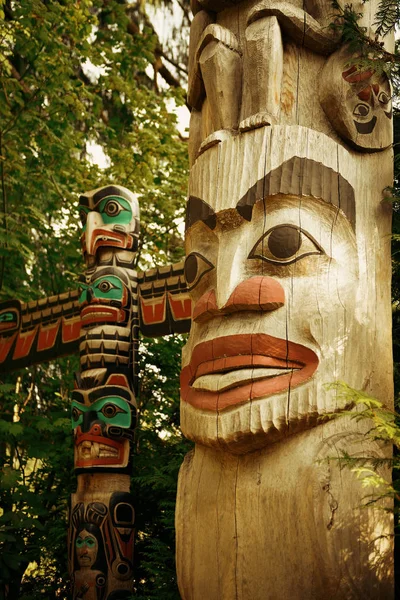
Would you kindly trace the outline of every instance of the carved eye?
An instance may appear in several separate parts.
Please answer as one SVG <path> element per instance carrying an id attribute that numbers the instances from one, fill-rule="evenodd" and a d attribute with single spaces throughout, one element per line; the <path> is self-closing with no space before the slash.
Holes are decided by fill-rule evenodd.
<path id="1" fill-rule="evenodd" d="M 10 312 L 7 312 L 0 315 L 0 322 L 10 322 L 15 320 L 15 316 L 14 314 Z"/>
<path id="2" fill-rule="evenodd" d="M 189 289 L 193 288 L 205 274 L 214 268 L 211 262 L 197 252 L 193 252 L 186 257 L 184 269 L 185 276 Z"/>
<path id="3" fill-rule="evenodd" d="M 385 92 L 381 91 L 378 96 L 378 98 L 379 102 L 383 104 L 387 104 L 390 100 L 390 98 Z"/>
<path id="4" fill-rule="evenodd" d="M 117 216 L 122 210 L 125 210 L 123 208 L 117 201 L 113 200 L 109 200 L 106 204 L 104 208 L 104 211 L 108 216 L 113 217 Z"/>
<path id="5" fill-rule="evenodd" d="M 124 412 L 122 409 L 111 403 L 107 403 L 102 407 L 101 411 L 103 415 L 107 418 L 111 419 L 112 418 L 118 413 Z"/>
<path id="6" fill-rule="evenodd" d="M 364 117 L 368 116 L 370 109 L 368 105 L 364 104 L 359 104 L 354 108 L 353 112 L 354 116 L 359 117 Z"/>
<path id="7" fill-rule="evenodd" d="M 104 280 L 97 286 L 99 290 L 105 293 L 109 291 L 112 287 L 112 286 L 108 281 Z"/>
<path id="8" fill-rule="evenodd" d="M 78 421 L 80 416 L 82 415 L 82 411 L 79 410 L 75 407 L 73 407 L 71 412 L 72 416 L 72 420 L 74 421 Z"/>
<path id="9" fill-rule="evenodd" d="M 92 538 L 86 537 L 84 541 L 87 547 L 90 548 L 94 547 L 96 543 L 96 541 Z"/>
<path id="10" fill-rule="evenodd" d="M 322 254 L 323 250 L 311 236 L 296 226 L 287 224 L 274 227 L 267 231 L 256 243 L 249 255 L 249 259 L 257 258 L 273 264 L 291 264 L 304 257 L 315 254 Z"/>

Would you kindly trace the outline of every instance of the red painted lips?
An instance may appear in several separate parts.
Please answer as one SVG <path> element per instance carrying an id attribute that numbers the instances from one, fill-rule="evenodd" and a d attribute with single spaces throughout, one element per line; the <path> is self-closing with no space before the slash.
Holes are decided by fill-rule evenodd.
<path id="1" fill-rule="evenodd" d="M 127 463 L 127 458 L 129 449 L 127 440 L 117 441 L 98 435 L 93 435 L 89 433 L 84 434 L 80 433 L 80 427 L 78 427 L 75 442 L 75 468 L 81 468 L 95 466 L 119 466 L 124 467 Z"/>
<path id="2" fill-rule="evenodd" d="M 182 400 L 187 402 L 195 408 L 212 411 L 223 410 L 257 398 L 273 395 L 297 386 L 311 378 L 318 366 L 318 358 L 314 352 L 305 346 L 264 334 L 240 334 L 218 338 L 198 344 L 194 349 L 190 362 L 181 372 L 181 392 Z M 228 372 L 258 367 L 264 369 L 271 368 L 276 374 L 276 369 L 293 369 L 293 371 L 280 375 L 274 375 L 242 384 L 238 383 L 237 387 L 218 392 L 202 390 L 192 387 L 193 382 L 201 376 L 210 375 L 218 376 Z"/>
<path id="3" fill-rule="evenodd" d="M 118 308 L 97 304 L 93 301 L 81 310 L 80 314 L 82 325 L 85 326 L 93 323 L 102 322 L 122 322 L 126 320 L 125 311 Z"/>
<path id="4" fill-rule="evenodd" d="M 133 240 L 132 236 L 125 233 L 113 231 L 99 228 L 94 230 L 91 233 L 90 246 L 88 249 L 86 242 L 86 237 L 85 232 L 81 237 L 81 241 L 83 252 L 95 256 L 99 247 L 112 247 L 122 249 L 131 249 L 133 246 Z"/>

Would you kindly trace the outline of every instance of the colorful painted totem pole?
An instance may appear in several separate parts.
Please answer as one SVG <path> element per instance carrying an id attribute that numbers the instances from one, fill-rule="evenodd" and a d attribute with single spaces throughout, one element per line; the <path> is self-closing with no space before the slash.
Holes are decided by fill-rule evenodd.
<path id="1" fill-rule="evenodd" d="M 383 190 L 392 183 L 392 132 L 391 87 L 386 75 L 362 67 L 327 27 L 332 18 L 332 5 L 324 0 L 305 4 L 254 0 L 194 0 L 190 42 L 189 77 L 191 171 L 187 209 L 185 274 L 193 304 L 191 332 L 183 353 L 181 380 L 181 426 L 185 435 L 196 443 L 194 451 L 187 455 L 180 471 L 176 519 L 178 582 L 183 600 L 389 599 L 393 596 L 391 517 L 375 505 L 363 508 L 366 491 L 350 470 L 339 468 L 341 451 L 360 456 L 383 456 L 387 451 L 364 435 L 369 426 L 346 417 L 323 422 L 320 417 L 352 406 L 327 384 L 341 380 L 390 404 L 392 400 L 390 274 L 390 206 L 383 198 Z M 376 1 L 367 5 L 362 24 L 371 37 Z"/>
<path id="2" fill-rule="evenodd" d="M 87 269 L 80 282 L 80 373 L 77 379 L 77 387 L 72 396 L 72 426 L 74 430 L 75 448 L 74 462 L 78 478 L 77 492 L 72 496 L 69 541 L 69 558 L 70 572 L 73 583 L 73 599 L 96 600 L 120 599 L 131 596 L 133 569 L 133 552 L 135 513 L 130 488 L 130 468 L 131 444 L 136 417 L 136 362 L 138 331 L 137 275 L 133 268 L 139 233 L 139 208 L 137 200 L 128 189 L 118 186 L 107 186 L 81 196 L 79 209 L 83 228 L 81 241 Z"/>
<path id="3" fill-rule="evenodd" d="M 131 445 L 136 420 L 137 366 L 137 349 L 139 329 L 147 338 L 189 331 L 191 320 L 191 300 L 188 295 L 183 262 L 156 268 L 137 274 L 134 268 L 139 232 L 139 208 L 136 196 L 122 186 L 109 185 L 81 196 L 79 209 L 82 223 L 81 242 L 87 268 L 80 280 L 80 289 L 27 303 L 12 299 L 0 304 L 0 373 L 80 351 L 80 372 L 76 378 L 76 388 L 72 393 L 71 413 L 75 444 L 74 459 L 78 482 L 77 492 L 72 496 L 69 537 L 69 566 L 73 585 L 72 600 L 121 600 L 131 597 L 133 577 L 133 552 L 135 513 L 133 497 L 130 493 Z"/>

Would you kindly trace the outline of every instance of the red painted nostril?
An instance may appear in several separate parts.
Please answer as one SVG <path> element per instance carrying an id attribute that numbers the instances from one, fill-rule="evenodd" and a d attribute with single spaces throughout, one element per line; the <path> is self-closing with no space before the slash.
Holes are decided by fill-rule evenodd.
<path id="1" fill-rule="evenodd" d="M 197 322 L 201 322 L 208 319 L 219 312 L 218 310 L 215 292 L 214 290 L 210 290 L 201 296 L 201 297 L 195 305 L 193 311 L 192 319 Z"/>
<path id="2" fill-rule="evenodd" d="M 96 424 L 91 429 L 90 433 L 94 435 L 98 435 L 101 434 L 101 428 L 100 426 Z"/>
<path id="3" fill-rule="evenodd" d="M 231 295 L 223 309 L 224 312 L 233 312 L 239 310 L 247 310 L 270 311 L 277 309 L 284 305 L 285 299 L 285 294 L 282 285 L 276 280 L 270 277 L 257 276 L 246 280 L 237 286 Z"/>

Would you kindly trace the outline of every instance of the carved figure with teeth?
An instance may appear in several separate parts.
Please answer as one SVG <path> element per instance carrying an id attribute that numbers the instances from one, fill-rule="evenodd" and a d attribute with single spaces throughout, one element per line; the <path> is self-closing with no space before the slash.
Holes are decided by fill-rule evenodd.
<path id="1" fill-rule="evenodd" d="M 82 390 L 73 391 L 72 408 L 72 425 L 75 436 L 75 466 L 77 470 L 88 468 L 112 468 L 120 471 L 126 470 L 129 463 L 130 451 L 130 443 L 132 439 L 136 413 L 134 398 L 129 389 L 118 386 L 106 385 L 86 391 Z"/>
<path id="2" fill-rule="evenodd" d="M 129 274 L 128 271 L 111 267 L 97 269 L 92 273 L 80 277 L 80 295 L 79 300 L 81 307 L 81 320 L 83 328 L 89 325 L 107 323 L 114 323 L 120 325 L 126 325 L 131 317 L 131 299 Z"/>
<path id="3" fill-rule="evenodd" d="M 134 266 L 139 228 L 139 208 L 136 196 L 124 187 L 112 184 L 81 195 L 79 208 L 82 225 L 81 241 L 87 270 L 80 278 L 79 298 L 81 331 L 80 340 L 80 371 L 76 376 L 76 388 L 72 395 L 71 414 L 74 433 L 74 462 L 78 480 L 77 492 L 72 496 L 72 526 L 70 530 L 70 546 L 83 544 L 87 552 L 74 561 L 70 554 L 70 570 L 74 583 L 74 598 L 92 598 L 110 600 L 131 597 L 133 569 L 134 514 L 133 501 L 130 492 L 131 443 L 136 422 L 136 408 L 137 368 L 136 361 L 139 325 L 137 299 L 137 275 Z M 82 569 L 91 557 L 90 545 L 94 543 L 87 533 L 90 523 L 100 526 L 98 545 L 106 549 L 102 569 L 105 577 L 93 578 L 92 570 Z M 79 522 L 86 530 L 83 542 L 77 534 Z"/>

